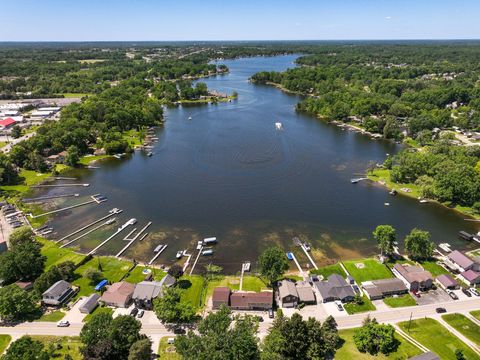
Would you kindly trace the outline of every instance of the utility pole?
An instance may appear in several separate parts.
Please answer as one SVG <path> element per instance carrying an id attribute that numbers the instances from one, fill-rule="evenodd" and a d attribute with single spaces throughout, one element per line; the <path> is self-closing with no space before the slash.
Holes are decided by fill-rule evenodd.
<path id="1" fill-rule="evenodd" d="M 413 312 L 411 312 L 410 317 L 408 328 L 408 333 L 410 333 L 410 327 L 411 325 Z"/>

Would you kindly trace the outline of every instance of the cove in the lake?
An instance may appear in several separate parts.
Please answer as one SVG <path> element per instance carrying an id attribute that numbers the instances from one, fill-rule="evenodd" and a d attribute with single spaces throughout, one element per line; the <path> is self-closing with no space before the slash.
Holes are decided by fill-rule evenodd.
<path id="1" fill-rule="evenodd" d="M 167 109 L 165 125 L 158 129 L 158 140 L 151 158 L 140 152 L 126 159 L 113 159 L 100 162 L 96 170 L 76 170 L 72 172 L 81 182 L 90 183 L 90 187 L 80 190 L 82 196 L 101 193 L 108 197 L 107 203 L 82 207 L 56 217 L 51 222 L 58 238 L 106 214 L 109 209 L 116 207 L 124 210 L 116 223 L 95 232 L 71 245 L 76 249 L 87 252 L 102 242 L 121 224 L 130 218 L 138 218 L 138 230 L 149 220 L 153 223 L 145 240 L 135 242 L 123 255 L 127 257 L 144 261 L 150 261 L 158 244 L 168 244 L 167 248 L 157 260 L 156 264 L 172 264 L 177 250 L 188 249 L 195 254 L 196 241 L 215 235 L 219 239 L 213 256 L 200 257 L 199 264 L 212 263 L 222 266 L 227 273 L 237 273 L 243 260 L 256 261 L 259 253 L 268 245 L 278 244 L 286 250 L 294 248 L 292 238 L 297 236 L 311 243 L 313 253 L 319 264 L 334 259 L 358 258 L 378 252 L 371 234 L 377 224 L 392 224 L 402 239 L 413 227 L 429 230 L 435 243 L 448 242 L 454 247 L 465 248 L 469 244 L 457 238 L 458 230 L 479 231 L 475 223 L 465 221 L 462 215 L 436 204 L 420 204 L 417 200 L 401 196 L 391 197 L 386 189 L 368 181 L 352 185 L 350 179 L 363 174 L 369 161 L 382 163 L 387 153 L 394 153 L 400 149 L 394 142 L 372 141 L 369 136 L 347 131 L 307 115 L 297 113 L 294 108 L 299 99 L 296 95 L 287 94 L 273 87 L 250 84 L 247 79 L 257 71 L 281 71 L 294 66 L 295 55 L 273 57 L 260 57 L 223 61 L 230 69 L 230 74 L 204 79 L 210 89 L 230 93 L 237 90 L 239 99 L 230 103 Z M 99 254 L 115 254 L 126 245 L 123 233 L 100 249 Z M 81 201 L 75 198 L 62 202 L 62 206 Z M 281 122 L 283 130 L 276 130 L 275 122 Z M 300 257 L 302 265 L 308 261 Z"/>

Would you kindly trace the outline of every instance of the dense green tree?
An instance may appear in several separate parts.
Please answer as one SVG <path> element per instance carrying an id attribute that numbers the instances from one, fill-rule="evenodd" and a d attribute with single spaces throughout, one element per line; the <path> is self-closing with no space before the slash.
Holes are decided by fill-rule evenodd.
<path id="1" fill-rule="evenodd" d="M 74 276 L 75 265 L 72 261 L 68 261 L 58 265 L 54 265 L 51 267 L 37 278 L 34 283 L 34 289 L 37 294 L 40 295 L 56 282 L 62 280 L 69 282 L 73 280 Z"/>
<path id="2" fill-rule="evenodd" d="M 65 158 L 65 163 L 68 165 L 73 167 L 77 165 L 80 159 L 80 153 L 78 147 L 74 145 L 71 145 L 67 150 L 67 154 Z"/>
<path id="3" fill-rule="evenodd" d="M 382 255 L 389 255 L 393 253 L 396 242 L 396 230 L 390 225 L 378 225 L 374 231 L 373 235 L 378 244 L 378 248 L 380 249 Z"/>
<path id="4" fill-rule="evenodd" d="M 192 322 L 195 318 L 195 311 L 190 303 L 181 301 L 182 291 L 180 288 L 172 287 L 165 290 L 162 297 L 154 299 L 154 310 L 157 316 L 162 323 L 187 323 Z"/>
<path id="5" fill-rule="evenodd" d="M 368 353 L 372 355 L 376 355 L 380 353 L 387 355 L 395 351 L 399 347 L 399 342 L 395 337 L 395 328 L 389 324 L 379 324 L 374 317 L 374 319 L 367 317 L 364 321 L 362 327 L 356 329 L 353 337 L 356 346 L 359 351 L 364 353 Z"/>
<path id="6" fill-rule="evenodd" d="M 430 239 L 430 235 L 428 231 L 424 231 L 416 228 L 414 228 L 406 237 L 404 242 L 406 251 L 409 257 L 413 259 L 427 259 L 432 256 L 435 245 Z"/>
<path id="7" fill-rule="evenodd" d="M 6 352 L 1 358 L 3 360 L 46 360 L 50 359 L 49 353 L 44 350 L 44 346 L 41 342 L 37 340 L 33 340 L 30 336 L 23 336 L 12 343 L 9 347 Z"/>
<path id="8" fill-rule="evenodd" d="M 282 249 L 278 247 L 270 247 L 263 251 L 259 258 L 259 268 L 261 275 L 265 277 L 269 282 L 273 286 L 276 280 L 278 280 L 285 272 L 289 267 L 288 262 Z"/>
<path id="9" fill-rule="evenodd" d="M 183 275 L 183 268 L 179 265 L 177 264 L 173 264 L 168 270 L 168 274 L 173 277 L 177 280 Z"/>
<path id="10" fill-rule="evenodd" d="M 32 294 L 31 294 L 20 288 L 15 283 L 2 288 L 0 288 L 0 318 L 6 321 L 13 321 L 25 319 L 36 313 L 39 309 L 37 303 Z"/>
<path id="11" fill-rule="evenodd" d="M 96 284 L 102 280 L 103 278 L 103 274 L 100 270 L 92 268 L 88 268 L 84 273 L 83 276 L 89 280 L 90 280 L 91 284 Z"/>
<path id="12" fill-rule="evenodd" d="M 139 340 L 132 344 L 130 348 L 129 353 L 128 360 L 150 360 L 152 359 L 152 355 L 151 342 L 149 339 L 141 339 L 143 340 Z"/>

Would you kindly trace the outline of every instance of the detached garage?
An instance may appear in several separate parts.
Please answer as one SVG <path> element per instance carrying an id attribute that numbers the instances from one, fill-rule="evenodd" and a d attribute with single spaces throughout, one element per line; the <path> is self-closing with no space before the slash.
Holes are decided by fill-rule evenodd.
<path id="1" fill-rule="evenodd" d="M 81 313 L 88 314 L 92 312 L 98 305 L 99 300 L 101 296 L 95 293 L 85 299 L 81 305 L 80 304 L 79 310 Z"/>

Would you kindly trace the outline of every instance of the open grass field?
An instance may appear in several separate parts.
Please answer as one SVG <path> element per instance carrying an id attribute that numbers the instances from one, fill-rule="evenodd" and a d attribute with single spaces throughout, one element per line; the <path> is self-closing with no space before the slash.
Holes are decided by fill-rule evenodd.
<path id="1" fill-rule="evenodd" d="M 88 93 L 63 93 L 62 95 L 66 98 L 82 98 L 89 95 Z"/>
<path id="2" fill-rule="evenodd" d="M 97 306 L 92 313 L 88 314 L 82 321 L 86 323 L 89 322 L 93 316 L 93 315 L 103 313 L 109 314 L 113 314 L 113 309 L 109 307 L 107 307 Z"/>
<path id="3" fill-rule="evenodd" d="M 85 156 L 81 157 L 79 163 L 83 165 L 87 165 L 91 163 L 92 162 L 111 157 L 111 155 L 99 155 L 95 156 Z"/>
<path id="4" fill-rule="evenodd" d="M 240 280 L 240 276 L 227 276 L 223 277 L 216 279 L 209 282 L 206 293 L 206 299 L 212 296 L 214 288 L 223 286 L 228 287 L 232 290 L 239 290 Z M 244 276 L 243 281 L 243 291 L 252 291 L 259 292 L 262 290 L 267 289 L 267 285 L 258 277 L 248 275 L 250 276 Z"/>
<path id="5" fill-rule="evenodd" d="M 434 261 L 425 261 L 421 263 L 421 265 L 423 268 L 431 273 L 433 277 L 435 277 L 442 274 L 449 274 L 449 270 L 448 272 L 446 269 L 439 265 Z"/>
<path id="6" fill-rule="evenodd" d="M 135 130 L 130 130 L 123 133 L 123 138 L 129 143 L 131 147 L 142 145 L 144 137 L 145 134 L 139 131 Z"/>
<path id="7" fill-rule="evenodd" d="M 362 312 L 372 311 L 376 310 L 376 308 L 370 300 L 365 296 L 362 296 L 363 302 L 362 304 L 357 304 L 353 302 L 344 304 L 345 312 L 346 310 L 348 314 L 363 313 Z"/>
<path id="8" fill-rule="evenodd" d="M 366 259 L 364 260 L 360 260 L 344 261 L 343 263 L 347 270 L 354 279 L 359 283 L 366 281 L 383 279 L 392 278 L 393 275 L 389 268 L 373 259 Z"/>
<path id="9" fill-rule="evenodd" d="M 467 338 L 478 345 L 480 345 L 480 327 L 468 318 L 461 314 L 456 313 L 454 314 L 447 314 L 442 316 L 443 320 L 447 322 L 451 326 Z"/>
<path id="10" fill-rule="evenodd" d="M 328 278 L 331 274 L 338 274 L 342 276 L 342 277 L 346 277 L 346 274 L 340 264 L 336 263 L 337 264 L 330 265 L 316 269 L 310 271 L 310 274 L 313 274 L 322 275 L 324 279 Z"/>
<path id="11" fill-rule="evenodd" d="M 203 302 L 204 298 L 203 293 L 203 286 L 204 280 L 202 276 L 196 275 L 187 275 L 180 278 L 177 284 L 179 287 L 185 290 L 182 295 L 182 302 L 187 302 L 191 304 L 194 308 L 198 310 L 204 305 Z"/>
<path id="12" fill-rule="evenodd" d="M 408 331 L 409 321 L 402 322 L 398 324 L 400 328 L 430 350 L 434 352 L 443 360 L 456 360 L 455 350 L 459 349 L 463 350 L 466 359 L 472 360 L 476 359 L 480 359 L 480 357 L 463 342 L 452 334 L 439 323 L 436 320 L 429 318 L 414 320 L 411 322 L 410 331 Z"/>
<path id="13" fill-rule="evenodd" d="M 33 339 L 41 341 L 47 347 L 51 344 L 61 344 L 55 352 L 53 357 L 59 359 L 63 359 L 67 354 L 74 360 L 82 360 L 83 358 L 80 351 L 82 344 L 78 337 L 71 337 L 49 336 L 32 336 Z"/>
<path id="14" fill-rule="evenodd" d="M 348 329 L 346 330 L 340 330 L 339 333 L 344 342 L 340 348 L 337 351 L 335 355 L 335 359 L 348 359 L 363 360 L 374 359 L 378 360 L 389 359 L 408 359 L 411 357 L 421 354 L 422 351 L 402 337 L 397 334 L 395 336 L 401 342 L 396 352 L 389 354 L 388 356 L 381 354 L 374 356 L 358 351 L 353 339 L 355 329 Z"/>
<path id="15" fill-rule="evenodd" d="M 136 266 L 124 280 L 128 282 L 136 284 L 144 280 L 146 276 L 146 275 L 142 273 L 145 268 L 146 267 L 140 266 Z M 154 280 L 159 281 L 166 275 L 166 272 L 160 269 L 152 268 L 148 268 L 152 271 Z"/>
<path id="16" fill-rule="evenodd" d="M 175 352 L 175 348 L 174 345 L 172 345 L 168 344 L 168 337 L 163 337 L 160 342 L 159 346 L 158 353 L 160 359 L 171 360 L 182 360 L 183 357 Z"/>
<path id="17" fill-rule="evenodd" d="M 415 306 L 416 302 L 410 294 L 404 294 L 404 295 L 396 297 L 388 297 L 383 300 L 385 304 L 392 308 L 402 307 Z"/>
<path id="18" fill-rule="evenodd" d="M 35 321 L 44 322 L 57 322 L 61 320 L 66 314 L 65 312 L 58 310 L 56 311 L 50 312 L 52 313 L 42 315 L 41 317 L 35 320 Z"/>
<path id="19" fill-rule="evenodd" d="M 131 262 L 117 259 L 113 257 L 95 257 L 75 270 L 77 277 L 73 282 L 73 284 L 80 287 L 80 289 L 76 296 L 76 298 L 94 293 L 94 288 L 96 284 L 92 284 L 89 279 L 83 277 L 83 275 L 87 269 L 93 269 L 100 270 L 103 274 L 103 278 L 108 280 L 110 283 L 118 282 L 133 265 Z"/>
<path id="20" fill-rule="evenodd" d="M 0 335 L 0 355 L 3 353 L 9 344 L 11 340 L 11 336 L 9 335 Z"/>
<path id="21" fill-rule="evenodd" d="M 57 244 L 53 242 L 37 236 L 37 240 L 43 244 L 41 251 L 42 255 L 46 256 L 46 270 L 48 270 L 51 266 L 60 264 L 67 261 L 71 261 L 76 264 L 80 263 L 86 256 L 73 251 L 67 248 L 60 248 Z"/>

